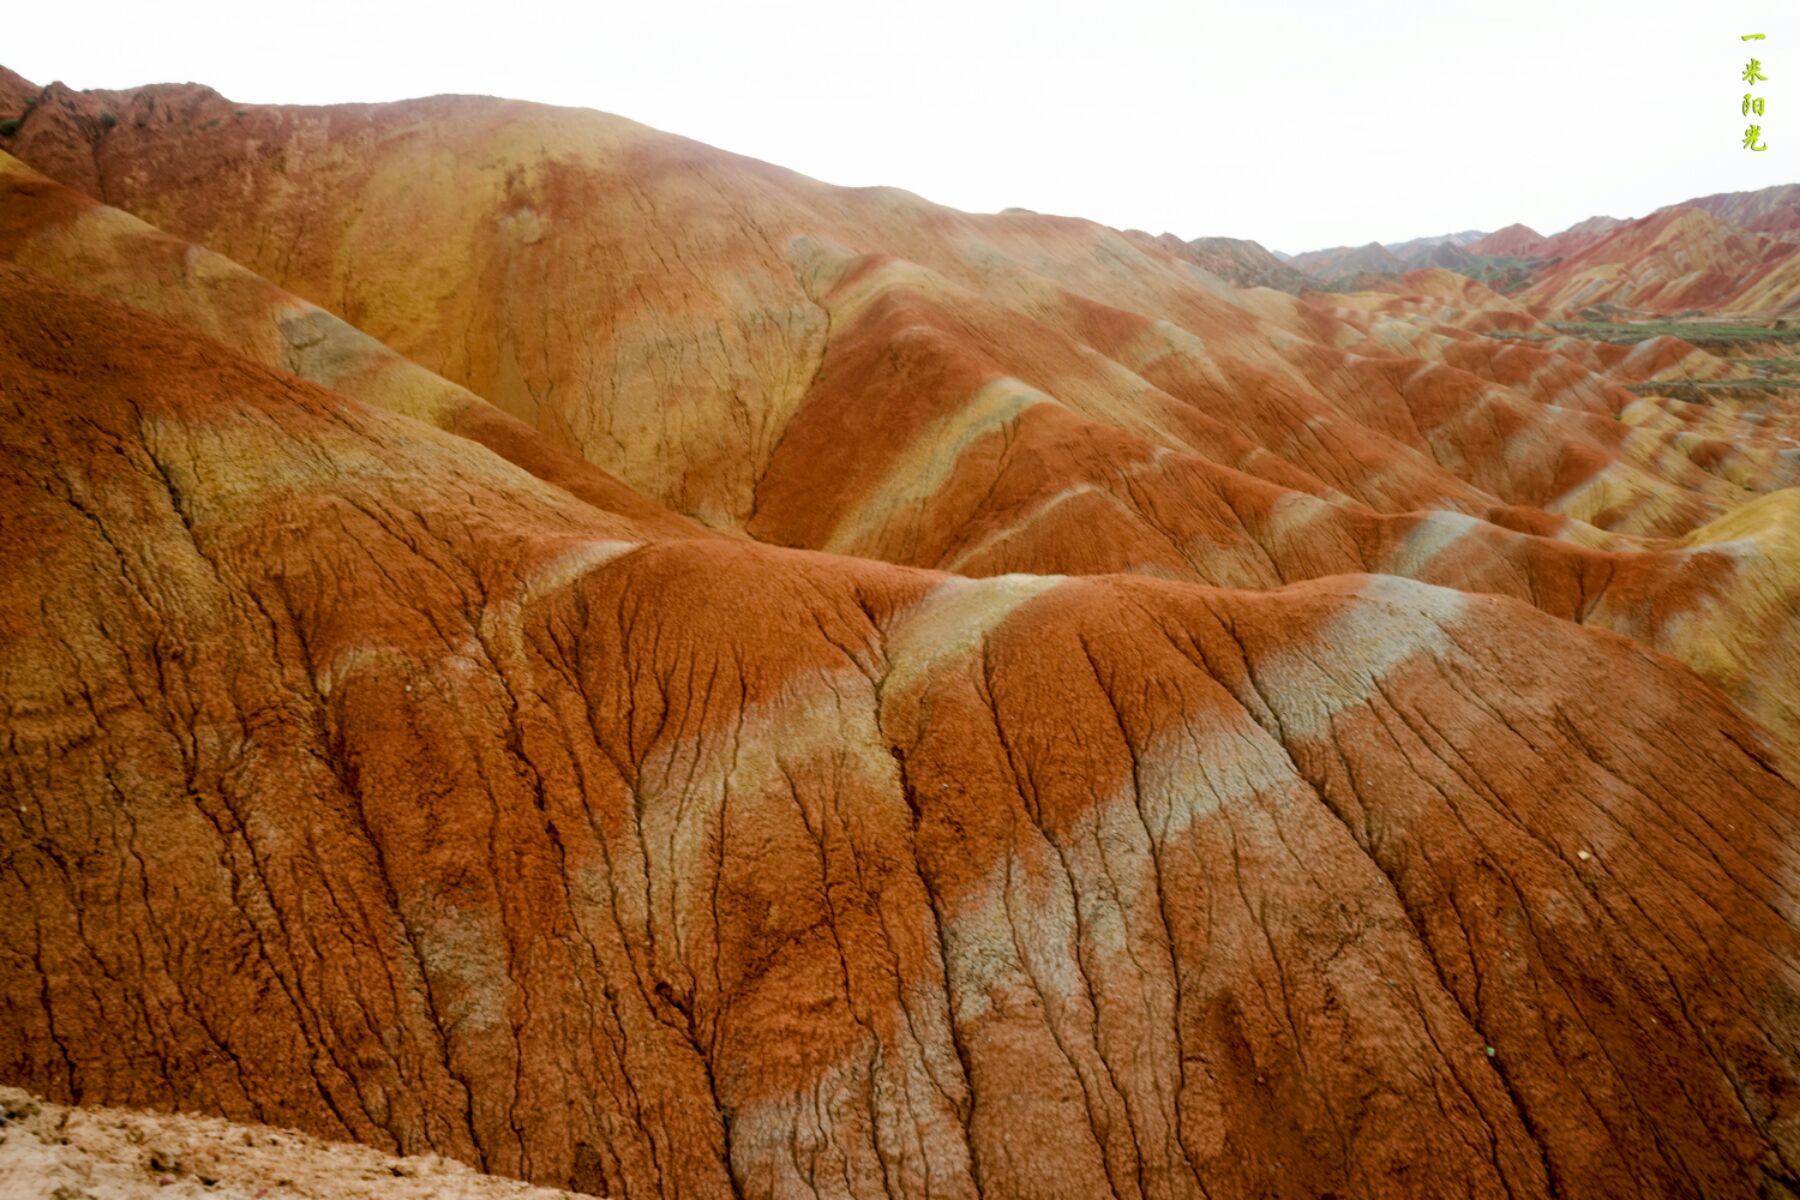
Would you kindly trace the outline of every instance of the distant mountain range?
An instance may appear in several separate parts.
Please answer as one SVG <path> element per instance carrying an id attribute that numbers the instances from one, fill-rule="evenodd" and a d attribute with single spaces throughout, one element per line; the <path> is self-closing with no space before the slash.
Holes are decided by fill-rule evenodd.
<path id="1" fill-rule="evenodd" d="M 1800 184 L 1786 184 L 1749 192 L 1719 193 L 1667 205 L 1636 221 L 1594 215 L 1550 237 L 1520 223 L 1489 232 L 1468 230 L 1395 242 L 1325 248 L 1291 255 L 1237 239 L 1210 237 L 1184 241 L 1169 234 L 1144 238 L 1241 286 L 1269 286 L 1288 292 L 1357 290 L 1420 268 L 1443 268 L 1479 279 L 1508 294 L 1568 310 L 1596 303 L 1653 313 L 1672 313 L 1700 307 L 1730 312 L 1786 311 L 1800 302 Z"/>

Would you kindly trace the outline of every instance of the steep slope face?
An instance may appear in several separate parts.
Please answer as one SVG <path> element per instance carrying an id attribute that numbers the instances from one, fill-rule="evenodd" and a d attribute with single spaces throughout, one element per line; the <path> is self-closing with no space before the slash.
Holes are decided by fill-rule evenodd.
<path id="1" fill-rule="evenodd" d="M 1753 232 L 1764 233 L 1781 239 L 1792 239 L 1800 236 L 1800 203 L 1779 208 L 1742 221 L 1742 227 Z"/>
<path id="2" fill-rule="evenodd" d="M 1470 252 L 1457 245 L 1446 242 L 1418 251 L 1401 259 L 1410 268 L 1438 268 L 1457 271 L 1467 268 L 1475 261 Z"/>
<path id="3" fill-rule="evenodd" d="M 621 482 L 463 389 L 420 367 L 326 311 L 286 293 L 221 256 L 172 237 L 123 212 L 56 184 L 0 151 L 0 260 L 54 277 L 80 289 L 138 307 L 208 337 L 257 362 L 288 371 L 372 405 L 414 417 L 477 442 L 574 495 L 631 518 L 647 530 L 667 536 L 701 536 L 709 532 L 647 500 Z"/>
<path id="4" fill-rule="evenodd" d="M 656 540 L 466 440 L 271 371 L 130 309 L 0 267 L 9 338 L 0 343 L 0 540 L 34 571 L 0 576 L 0 692 L 7 714 L 0 918 L 0 1070 L 55 1098 L 207 1108 L 618 1196 L 1658 1195 L 1800 1186 L 1799 933 L 1791 883 L 1800 794 L 1759 757 L 1757 731 L 1688 670 L 1631 643 L 1497 599 L 1362 575 L 1252 594 L 1144 579 L 966 578 L 715 539 Z"/>
<path id="5" fill-rule="evenodd" d="M 1549 240 L 1523 224 L 1513 224 L 1491 233 L 1467 246 L 1469 254 L 1527 258 L 1548 257 Z"/>
<path id="6" fill-rule="evenodd" d="M 122 114 L 77 163 L 60 146 L 81 131 L 63 128 L 66 95 L 40 105 L 20 134 L 18 154 L 59 179 L 219 251 L 350 321 L 676 507 L 718 525 L 742 524 L 754 509 L 756 481 L 817 372 L 829 327 L 813 292 L 872 250 L 915 262 L 952 286 L 979 287 L 1025 314 L 1060 303 L 1064 287 L 1092 288 L 1136 310 L 1192 314 L 1188 324 L 1229 324 L 1248 336 L 1255 323 L 1190 266 L 1134 250 L 1120 235 L 1085 222 L 1021 215 L 975 219 L 891 190 L 841 190 L 601 115 L 471 98 L 320 111 L 239 109 L 200 88 L 78 98 Z M 1054 262 L 1056 283 L 1036 273 Z"/>
<path id="7" fill-rule="evenodd" d="M 18 119 L 24 115 L 29 104 L 35 104 L 41 89 L 0 64 L 0 118 Z"/>
<path id="8" fill-rule="evenodd" d="M 1698 208 L 1675 207 L 1623 225 L 1536 276 L 1526 294 L 1534 302 L 1568 312 L 1601 302 L 1660 314 L 1696 309 L 1733 313 L 1782 311 L 1800 301 L 1800 245 L 1737 228 Z"/>
<path id="9" fill-rule="evenodd" d="M 1323 280 L 1328 280 L 1364 273 L 1398 273 L 1407 269 L 1407 264 L 1380 244 L 1372 242 L 1358 247 L 1338 247 L 1301 253 L 1289 259 L 1288 266 Z"/>
<path id="10" fill-rule="evenodd" d="M 1294 294 L 1317 286 L 1318 280 L 1289 266 L 1255 241 L 1224 237 L 1200 237 L 1185 242 L 1171 234 L 1166 233 L 1153 238 L 1143 235 L 1152 244 L 1175 257 L 1191 262 L 1209 272 L 1243 287 L 1268 287 Z M 1126 231 L 1127 237 L 1139 237 L 1136 231 Z"/>
<path id="11" fill-rule="evenodd" d="M 13 163 L 0 178 L 0 256 L 181 322 L 259 359 L 471 437 L 577 496 L 645 523 L 671 518 L 558 449 L 559 412 L 618 435 L 573 445 L 656 484 L 695 447 L 733 465 L 730 479 L 698 478 L 691 495 L 722 495 L 748 480 L 746 530 L 759 539 L 971 574 L 1132 572 L 1231 586 L 1264 587 L 1346 571 L 1375 570 L 1524 599 L 1555 615 L 1618 629 L 1688 661 L 1764 721 L 1790 751 L 1800 750 L 1800 631 L 1775 619 L 1800 588 L 1800 570 L 1783 542 L 1762 537 L 1723 548 L 1638 537 L 1690 534 L 1761 491 L 1800 483 L 1790 430 L 1766 411 L 1697 432 L 1686 417 L 1666 422 L 1620 384 L 1715 377 L 1724 367 L 1671 338 L 1630 350 L 1563 340 L 1525 345 L 1481 336 L 1506 329 L 1548 335 L 1526 308 L 1458 275 L 1418 271 L 1365 297 L 1235 292 L 1158 248 L 1087 256 L 1088 238 L 1116 250 L 1117 236 L 1081 222 L 1007 218 L 1011 251 L 963 263 L 971 220 L 909 199 L 891 226 L 861 231 L 871 241 L 903 239 L 956 274 L 794 235 L 788 286 L 804 283 L 806 326 L 831 330 L 761 468 L 745 473 L 753 398 L 786 393 L 790 359 L 775 353 L 736 363 L 717 330 L 641 314 L 664 352 L 642 360 L 615 358 L 604 379 L 569 378 L 570 354 L 631 354 L 614 318 L 597 327 L 569 320 L 598 284 L 585 275 L 532 294 L 525 280 L 470 300 L 522 338 L 551 337 L 530 356 L 547 380 L 536 433 L 232 264 L 63 190 Z M 556 209 L 530 252 L 600 221 L 607 239 L 686 270 L 673 280 L 647 267 L 630 284 L 633 297 L 709 283 L 732 328 L 786 338 L 729 274 L 760 242 L 691 247 L 644 208 L 625 213 L 598 203 Z M 734 206 L 772 205 L 766 184 L 818 197 L 860 198 L 655 134 L 686 156 L 665 174 L 628 180 L 679 211 L 697 181 Z M 398 150 L 367 130 L 337 149 L 319 112 L 244 114 L 243 122 L 269 119 L 326 162 L 407 154 L 423 129 L 439 144 L 479 143 L 487 126 L 378 109 Z M 422 256 L 385 253 L 345 271 L 393 280 L 392 296 L 420 286 Z M 548 112 L 582 130 L 621 124 L 597 115 L 483 101 L 533 130 Z M 160 137 L 157 111 L 70 93 L 34 122 L 79 104 L 118 103 L 142 138 Z M 297 220 L 318 198 L 283 186 L 270 206 Z M 628 395 L 658 422 L 626 427 L 609 405 Z M 208 118 L 161 152 L 172 160 L 201 146 Z M 84 162 L 105 165 L 119 123 Z M 182 194 L 203 198 L 203 178 L 177 174 Z M 680 425 L 723 404 L 734 419 Z M 1057 279 L 1119 300 L 1103 305 Z M 544 320 L 521 320 L 533 294 Z M 411 248 L 414 225 L 388 230 Z M 754 277 L 778 295 L 780 275 Z"/>
<path id="12" fill-rule="evenodd" d="M 1426 265 L 1432 251 L 1441 249 L 1461 249 L 1479 240 L 1484 235 L 1481 231 L 1466 230 L 1455 233 L 1417 238 L 1401 242 L 1385 243 L 1384 248 L 1409 265 Z"/>
<path id="13" fill-rule="evenodd" d="M 1594 216 L 1586 219 L 1546 239 L 1547 244 L 1544 248 L 1544 258 L 1567 258 L 1593 245 L 1627 222 L 1607 216 Z"/>
<path id="14" fill-rule="evenodd" d="M 898 433 L 864 445 L 892 476 L 923 455 L 980 468 L 1002 441 L 1053 465 L 1030 504 L 1044 506 L 1070 488 L 1117 489 L 1081 463 L 1086 432 L 1324 496 L 1344 496 L 1386 512 L 1439 508 L 1479 515 L 1496 505 L 1559 505 L 1542 483 L 1489 495 L 1468 480 L 1470 453 L 1433 447 L 1413 424 L 1371 415 L 1372 390 L 1392 396 L 1405 368 L 1361 362 L 1342 348 L 1368 339 L 1312 310 L 1259 299 L 1184 261 L 1087 222 L 1027 215 L 972 218 L 890 190 L 840 190 L 599 114 L 472 98 L 316 110 L 238 108 L 202 88 L 161 87 L 120 94 L 48 92 L 17 139 L 32 164 L 227 254 L 359 326 L 675 509 L 728 529 L 755 524 L 778 452 L 798 417 L 825 418 L 835 404 L 825 357 L 840 341 L 866 346 L 869 323 L 930 308 L 931 322 L 888 322 L 879 349 L 895 365 L 916 365 Z M 1680 535 L 1722 514 L 1706 480 L 1679 464 L 1673 477 L 1634 484 L 1573 515 L 1617 519 L 1623 532 Z M 1610 455 L 1557 455 L 1559 493 L 1572 494 L 1610 466 Z M 1462 362 L 1411 386 L 1467 396 L 1483 386 Z M 1582 407 L 1609 416 L 1632 401 L 1596 379 Z M 1551 399 L 1523 375 L 1496 401 L 1531 406 Z M 1073 415 L 1052 429 L 1016 418 L 1047 404 Z M 891 497 L 871 495 L 857 525 L 886 523 Z M 861 287 L 853 313 L 827 311 L 846 280 Z M 821 491 L 837 484 L 816 474 L 787 485 Z M 996 528 L 1020 516 L 1018 507 L 982 514 Z M 1134 503 L 1112 523 L 1143 524 Z M 908 552 L 899 561 L 949 566 Z"/>
<path id="15" fill-rule="evenodd" d="M 1184 243 L 1199 265 L 1215 274 L 1231 279 L 1243 286 L 1272 286 L 1284 291 L 1297 292 L 1306 286 L 1306 277 L 1274 257 L 1258 242 L 1242 239 L 1219 237 L 1198 237 Z"/>
<path id="16" fill-rule="evenodd" d="M 1800 184 L 1787 184 L 1746 192 L 1719 193 L 1680 202 L 1667 208 L 1683 207 L 1700 209 L 1727 223 L 1751 229 L 1754 221 L 1800 207 Z"/>

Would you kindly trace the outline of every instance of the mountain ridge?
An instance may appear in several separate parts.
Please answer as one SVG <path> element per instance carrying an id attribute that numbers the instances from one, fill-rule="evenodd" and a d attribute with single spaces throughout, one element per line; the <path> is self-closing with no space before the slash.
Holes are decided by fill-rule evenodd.
<path id="1" fill-rule="evenodd" d="M 1614 345 L 1547 324 L 1552 307 L 1440 267 L 1377 274 L 1364 291 L 1282 290 L 1258 243 L 1120 232 L 1075 218 L 957 213 L 897 189 L 842 189 L 598 113 L 476 98 L 309 111 L 156 88 L 96 100 L 50 91 L 0 157 L 0 544 L 0 671 L 9 805 L 0 806 L 0 1075 L 52 1097 L 264 1120 L 586 1193 L 641 1197 L 1666 1195 L 1800 1184 L 1800 928 L 1792 883 L 1800 756 L 1800 416 L 1737 361 L 1665 332 Z M 1673 252 L 1716 219 L 1699 211 L 1611 232 L 1572 272 Z"/>

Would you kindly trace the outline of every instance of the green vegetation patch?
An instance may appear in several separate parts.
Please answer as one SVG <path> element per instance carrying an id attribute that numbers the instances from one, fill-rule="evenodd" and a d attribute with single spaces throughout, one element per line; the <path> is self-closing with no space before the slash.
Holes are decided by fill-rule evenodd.
<path id="1" fill-rule="evenodd" d="M 1800 357 L 1745 357 L 1733 360 L 1763 376 L 1774 377 L 1800 377 Z"/>
<path id="2" fill-rule="evenodd" d="M 1800 390 L 1800 378 L 1781 378 L 1772 377 L 1747 380 L 1711 380 L 1705 381 L 1683 380 L 1627 384 L 1625 389 L 1635 394 L 1665 396 L 1693 403 L 1706 404 L 1711 397 L 1731 395 L 1767 396 L 1792 390 Z"/>
<path id="3" fill-rule="evenodd" d="M 1677 337 L 1697 346 L 1711 347 L 1763 342 L 1800 343 L 1800 327 L 1775 328 L 1769 325 L 1733 322 L 1650 320 L 1638 322 L 1551 322 L 1552 327 L 1562 333 L 1588 340 L 1625 344 L 1635 343 L 1666 335 Z"/>
<path id="4" fill-rule="evenodd" d="M 1459 272 L 1478 281 L 1502 294 L 1517 292 L 1530 283 L 1537 268 L 1559 260 L 1544 260 L 1496 255 L 1474 255 L 1470 263 L 1460 268 Z"/>

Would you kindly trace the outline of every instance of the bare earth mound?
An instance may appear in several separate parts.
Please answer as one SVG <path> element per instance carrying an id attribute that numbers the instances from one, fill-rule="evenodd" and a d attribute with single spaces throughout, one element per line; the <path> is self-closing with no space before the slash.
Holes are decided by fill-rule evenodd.
<path id="1" fill-rule="evenodd" d="M 396 1158 L 353 1144 L 327 1142 L 290 1130 L 237 1124 L 214 1118 L 167 1115 L 112 1108 L 68 1108 L 44 1102 L 18 1089 L 0 1086 L 0 1197 L 51 1200 L 174 1200 L 197 1197 L 256 1200 L 566 1200 L 570 1194 L 482 1174 L 462 1164 L 435 1156 Z"/>
<path id="2" fill-rule="evenodd" d="M 1748 369 L 1671 334 L 1619 345 L 1563 335 L 1545 308 L 1436 267 L 1382 276 L 1358 294 L 1233 287 L 1191 246 L 1023 212 L 972 217 L 890 189 L 839 189 L 600 114 L 471 97 L 328 109 L 240 108 L 202 88 L 96 94 L 45 88 L 0 163 L 0 1077 L 57 1101 L 211 1113 L 593 1194 L 635 1198 L 1584 1197 L 1800 1194 L 1800 422 L 1780 386 L 1742 388 Z M 1567 287 L 1664 294 L 1657 258 L 1711 237 L 1724 279 L 1758 234 L 1713 236 L 1703 211 L 1614 230 Z"/>

